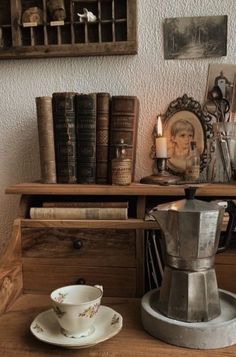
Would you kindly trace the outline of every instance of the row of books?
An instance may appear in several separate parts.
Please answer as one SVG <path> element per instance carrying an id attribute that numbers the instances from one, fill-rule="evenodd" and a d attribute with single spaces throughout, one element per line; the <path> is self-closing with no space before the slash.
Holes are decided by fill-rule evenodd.
<path id="1" fill-rule="evenodd" d="M 120 143 L 122 138 L 127 146 L 127 155 L 132 161 L 132 180 L 134 176 L 135 160 L 139 103 L 137 96 L 112 96 L 108 93 L 97 93 L 83 94 L 72 92 L 63 92 L 61 93 L 53 93 L 51 97 L 36 97 L 36 104 L 40 153 L 41 173 L 41 179 L 42 183 L 59 183 L 104 184 L 111 183 L 111 160 L 115 157 L 116 145 Z"/>
<path id="2" fill-rule="evenodd" d="M 124 220 L 128 219 L 128 202 L 44 202 L 41 207 L 31 207 L 29 214 L 31 219 L 56 219 L 79 220 Z"/>

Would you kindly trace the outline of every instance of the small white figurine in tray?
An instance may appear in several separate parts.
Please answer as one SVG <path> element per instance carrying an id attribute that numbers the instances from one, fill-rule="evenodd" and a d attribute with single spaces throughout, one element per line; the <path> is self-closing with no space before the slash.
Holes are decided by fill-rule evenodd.
<path id="1" fill-rule="evenodd" d="M 80 21 L 81 22 L 85 22 L 83 21 L 91 22 L 95 22 L 97 18 L 90 10 L 89 12 L 87 8 L 83 8 L 83 14 L 77 13 L 78 17 L 79 15 Z"/>

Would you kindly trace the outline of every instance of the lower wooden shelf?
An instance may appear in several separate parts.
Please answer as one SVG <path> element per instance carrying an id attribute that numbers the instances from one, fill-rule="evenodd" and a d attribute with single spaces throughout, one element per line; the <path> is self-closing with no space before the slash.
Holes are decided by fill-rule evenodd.
<path id="1" fill-rule="evenodd" d="M 43 219 L 39 220 L 31 219 L 21 219 L 21 227 L 35 228 L 38 227 L 52 227 L 75 228 L 105 228 L 134 229 L 155 229 L 159 228 L 159 227 L 156 221 L 146 221 L 142 219 L 138 219 L 116 220 L 64 220 Z"/>
<path id="2" fill-rule="evenodd" d="M 124 323 L 123 328 L 120 333 L 111 339 L 103 342 L 87 349 L 82 349 L 78 351 L 65 349 L 44 343 L 36 339 L 31 333 L 29 328 L 31 323 L 38 313 L 50 308 L 50 304 L 49 295 L 42 295 L 22 294 L 15 302 L 8 311 L 0 317 L 0 348 L 1 356 L 8 357 L 19 357 L 32 356 L 36 357 L 69 356 L 92 357 L 155 357 L 159 356 L 192 357 L 213 356 L 215 357 L 236 356 L 236 345 L 222 349 L 212 350 L 195 350 L 177 347 L 169 345 L 154 338 L 143 330 L 141 321 L 140 300 L 129 298 L 104 298 L 102 302 L 103 304 L 111 307 L 122 315 Z"/>

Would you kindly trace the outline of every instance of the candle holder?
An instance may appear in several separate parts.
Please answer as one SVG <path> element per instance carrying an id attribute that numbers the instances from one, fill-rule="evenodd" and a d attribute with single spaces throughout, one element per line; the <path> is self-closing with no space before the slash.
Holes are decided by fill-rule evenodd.
<path id="1" fill-rule="evenodd" d="M 158 172 L 158 173 L 150 175 L 145 177 L 140 180 L 140 183 L 146 184 L 150 184 L 167 185 L 175 184 L 181 180 L 181 177 L 170 174 L 167 170 L 167 162 L 168 158 L 156 158 L 155 156 L 154 160 L 156 161 L 156 165 Z"/>
<path id="2" fill-rule="evenodd" d="M 181 177 L 173 175 L 167 170 L 167 145 L 166 138 L 162 136 L 162 126 L 161 113 L 157 117 L 157 123 L 154 128 L 152 134 L 153 144 L 151 148 L 151 152 L 150 155 L 153 160 L 155 160 L 156 167 L 158 172 L 151 175 L 145 177 L 140 180 L 140 183 L 149 184 L 167 185 L 171 184 L 175 184 L 181 180 Z M 164 156 L 162 157 L 157 157 L 157 152 L 159 156 Z"/>

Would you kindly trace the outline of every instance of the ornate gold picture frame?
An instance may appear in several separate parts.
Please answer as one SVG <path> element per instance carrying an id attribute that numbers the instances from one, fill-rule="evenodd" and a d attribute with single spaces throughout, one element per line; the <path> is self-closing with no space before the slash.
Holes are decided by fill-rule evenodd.
<path id="1" fill-rule="evenodd" d="M 163 134 L 167 139 L 167 143 L 168 159 L 167 163 L 169 171 L 180 175 L 184 173 L 186 165 L 186 159 L 189 154 L 191 141 L 196 141 L 196 146 L 201 158 L 201 172 L 206 167 L 207 161 L 207 138 L 211 136 L 212 131 L 211 118 L 202 111 L 201 104 L 185 94 L 183 96 L 178 98 L 170 103 L 163 119 Z"/>

